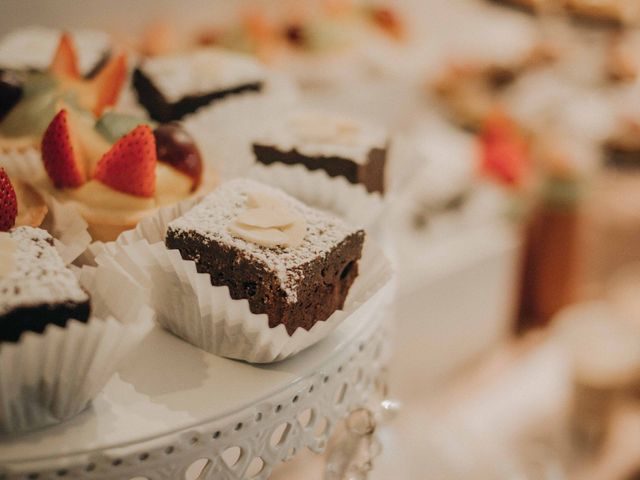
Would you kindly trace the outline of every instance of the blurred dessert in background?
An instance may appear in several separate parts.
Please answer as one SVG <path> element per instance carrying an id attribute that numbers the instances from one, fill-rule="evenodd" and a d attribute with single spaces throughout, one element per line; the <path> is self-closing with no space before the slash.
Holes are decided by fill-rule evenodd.
<path id="1" fill-rule="evenodd" d="M 417 257 L 428 254 L 432 246 L 453 241 L 452 237 L 461 238 L 477 229 L 500 230 L 496 225 L 520 221 L 525 188 L 519 188 L 529 167 L 516 146 L 513 152 L 506 147 L 499 152 L 499 148 L 489 147 L 493 154 L 487 155 L 483 144 L 477 136 L 454 128 L 445 121 L 440 120 L 428 123 L 412 134 L 415 163 L 406 165 L 410 173 L 402 190 L 398 192 L 390 222 L 390 229 L 398 232 L 402 259 L 406 257 L 407 263 L 418 262 Z M 430 265 L 423 265 L 426 274 Z"/>
<path id="2" fill-rule="evenodd" d="M 640 19 L 640 3 L 634 0 L 565 0 L 568 12 L 578 18 L 589 21 L 601 23 L 608 23 L 616 25 L 623 25 L 636 24 Z"/>
<path id="3" fill-rule="evenodd" d="M 140 102 L 154 120 L 164 122 L 179 120 L 198 109 L 231 96 L 247 92 L 260 92 L 263 88 L 266 74 L 259 64 L 249 57 L 214 48 L 202 48 L 188 53 L 180 53 L 158 56 L 142 60 L 135 70 L 133 78 L 133 84 Z"/>
<path id="4" fill-rule="evenodd" d="M 399 10 L 389 2 L 340 0 L 327 0 L 316 2 L 283 2 L 277 7 L 261 8 L 257 5 L 240 12 L 235 22 L 226 25 L 201 29 L 197 36 L 197 42 L 202 45 L 214 45 L 254 55 L 265 63 L 293 76 L 303 88 L 323 87 L 355 78 L 365 78 L 388 63 L 392 63 L 391 57 L 402 52 L 401 48 L 408 36 L 408 27 Z"/>
<path id="5" fill-rule="evenodd" d="M 37 147 L 41 137 L 48 124 L 61 108 L 70 108 L 84 116 L 97 117 L 106 109 L 115 105 L 123 88 L 127 75 L 127 60 L 124 54 L 115 56 L 100 68 L 91 79 L 81 77 L 79 59 L 73 39 L 69 34 L 63 33 L 61 37 L 51 63 L 44 72 L 27 72 L 23 74 L 21 82 L 15 82 L 10 78 L 0 82 L 0 95 L 11 100 L 0 125 L 0 149 L 14 148 Z"/>
<path id="6" fill-rule="evenodd" d="M 421 146 L 421 152 L 424 157 L 424 163 L 415 174 L 411 183 L 412 188 L 419 189 L 414 192 L 415 204 L 411 210 L 413 217 L 413 226 L 418 233 L 434 233 L 445 224 L 453 222 L 460 230 L 464 229 L 464 223 L 470 226 L 481 222 L 491 223 L 502 216 L 507 216 L 511 210 L 508 199 L 503 197 L 486 179 L 487 173 L 484 168 L 481 151 L 477 147 L 476 140 L 473 136 L 462 133 L 455 135 L 451 133 L 449 137 L 444 137 L 438 142 L 432 137 Z"/>
<path id="7" fill-rule="evenodd" d="M 406 33 L 406 26 L 399 11 L 390 4 L 382 2 L 377 2 L 342 0 L 327 0 L 313 3 L 284 2 L 280 8 L 260 9 L 254 8 L 241 14 L 236 24 L 220 29 L 203 30 L 198 37 L 199 43 L 206 45 L 217 44 L 236 50 L 254 54 L 266 62 L 276 62 L 284 56 L 292 54 L 320 54 L 352 47 L 355 43 L 365 41 L 372 36 L 379 34 L 396 41 L 404 40 Z"/>
<path id="8" fill-rule="evenodd" d="M 600 25 L 609 25 L 613 26 L 634 25 L 640 21 L 640 4 L 634 0 L 509 0 L 490 0 L 495 3 L 520 8 L 531 13 L 564 13 L 582 22 Z"/>
<path id="9" fill-rule="evenodd" d="M 607 57 L 607 72 L 610 79 L 619 82 L 632 82 L 636 80 L 640 72 L 640 32 L 633 30 L 627 30 L 619 32 L 615 32 L 612 36 L 608 46 L 609 49 Z"/>
<path id="10" fill-rule="evenodd" d="M 501 104 L 501 94 L 522 75 L 529 71 L 548 64 L 554 57 L 553 51 L 546 43 L 539 43 L 517 58 L 513 58 L 506 61 L 496 59 L 495 61 L 470 61 L 452 63 L 446 67 L 433 83 L 429 83 L 428 88 L 433 91 L 447 113 L 455 123 L 472 130 L 477 130 L 481 126 L 484 119 Z"/>
<path id="11" fill-rule="evenodd" d="M 539 13 L 544 12 L 544 13 L 561 8 L 557 0 L 490 0 L 496 3 L 520 8 L 533 13 Z"/>
<path id="12" fill-rule="evenodd" d="M 614 276 L 619 269 L 632 262 L 640 261 L 640 246 L 637 241 L 640 236 L 640 215 L 637 206 L 640 201 L 640 125 L 630 118 L 621 119 L 615 133 L 604 143 L 602 151 L 603 163 L 601 170 L 592 182 L 587 210 L 588 214 L 585 232 L 584 278 L 586 294 L 593 296 L 601 295 L 606 282 Z"/>
<path id="13" fill-rule="evenodd" d="M 603 149 L 604 161 L 604 166 L 614 170 L 623 171 L 630 173 L 640 166 L 640 124 L 636 119 L 630 118 L 621 118 L 618 123 L 616 130 L 605 142 Z"/>

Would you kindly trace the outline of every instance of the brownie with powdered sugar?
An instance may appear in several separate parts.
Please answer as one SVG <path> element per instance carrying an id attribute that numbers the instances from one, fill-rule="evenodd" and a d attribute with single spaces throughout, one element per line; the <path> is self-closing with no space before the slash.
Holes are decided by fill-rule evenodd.
<path id="1" fill-rule="evenodd" d="M 168 224 L 165 242 L 168 248 L 179 250 L 183 259 L 194 261 L 199 272 L 209 274 L 213 286 L 228 286 L 231 298 L 248 300 L 251 311 L 257 314 L 267 314 L 270 328 L 283 324 L 290 336 L 299 328 L 309 330 L 316 322 L 326 320 L 335 311 L 342 308 L 349 290 L 358 274 L 358 262 L 361 256 L 365 235 L 363 230 L 350 226 L 335 216 L 309 207 L 279 190 L 251 180 L 239 179 L 224 183 L 187 213 Z"/>
<path id="2" fill-rule="evenodd" d="M 23 333 L 28 331 L 42 333 L 48 325 L 65 326 L 71 318 L 84 322 L 88 321 L 90 313 L 90 297 L 80 285 L 76 277 L 65 265 L 53 244 L 53 239 L 45 230 L 29 227 L 19 227 L 7 232 L 0 232 L 0 342 L 17 342 Z"/>
<path id="3" fill-rule="evenodd" d="M 260 92 L 263 88 L 265 80 L 264 69 L 254 60 L 246 56 L 212 48 L 198 50 L 187 54 L 175 54 L 150 58 L 143 61 L 136 69 L 133 76 L 133 84 L 140 102 L 155 121 L 166 122 L 178 120 L 202 107 L 234 95 L 247 92 Z"/>
<path id="4" fill-rule="evenodd" d="M 338 114 L 311 110 L 292 112 L 275 121 L 253 141 L 253 151 L 258 162 L 267 165 L 278 163 L 290 165 L 300 164 L 311 170 L 324 170 L 331 177 L 343 177 L 353 184 L 362 184 L 370 192 L 384 192 L 385 182 L 385 169 L 389 140 L 387 132 L 383 129 L 373 125 L 368 125 L 355 119 Z"/>

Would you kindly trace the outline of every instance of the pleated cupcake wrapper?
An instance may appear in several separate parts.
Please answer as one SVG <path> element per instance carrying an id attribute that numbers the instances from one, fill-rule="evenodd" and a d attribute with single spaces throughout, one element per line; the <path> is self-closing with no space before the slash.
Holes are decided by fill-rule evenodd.
<path id="1" fill-rule="evenodd" d="M 122 275 L 144 287 L 150 303 L 157 315 L 157 320 L 163 327 L 192 344 L 213 354 L 256 363 L 264 363 L 282 360 L 312 345 L 325 337 L 348 317 L 370 315 L 384 303 L 390 294 L 391 269 L 385 257 L 371 240 L 367 240 L 359 266 L 360 273 L 351 288 L 343 309 L 335 312 L 325 321 L 319 321 L 310 330 L 298 329 L 289 337 L 283 324 L 269 329 L 267 315 L 251 313 L 247 299 L 233 300 L 226 286 L 212 286 L 209 274 L 197 273 L 195 262 L 183 260 L 178 251 L 167 249 L 163 242 L 167 224 L 191 208 L 191 202 L 161 209 L 157 214 L 143 220 L 136 229 L 125 233 L 96 258 L 99 268 L 121 268 Z"/>
<path id="2" fill-rule="evenodd" d="M 140 302 L 136 302 L 136 291 L 121 284 L 117 292 L 110 292 L 109 304 L 126 305 L 129 312 L 119 321 L 109 315 L 110 309 L 105 307 L 107 300 L 101 297 L 99 285 L 109 284 L 109 271 L 101 271 L 98 279 L 92 272 L 83 270 L 79 273 L 83 284 L 92 294 L 92 308 L 95 312 L 87 323 L 70 320 L 65 327 L 49 325 L 42 334 L 31 332 L 24 333 L 18 343 L 0 343 L 0 433 L 12 433 L 30 430 L 65 421 L 82 412 L 110 379 L 123 359 L 129 354 L 142 339 L 151 326 L 152 312 Z"/>
<path id="3" fill-rule="evenodd" d="M 275 115 L 280 115 L 293 107 L 297 98 L 297 93 L 290 81 L 271 73 L 262 92 L 249 92 L 231 96 L 200 109 L 184 119 L 184 126 L 197 143 L 206 163 L 217 171 L 223 180 L 244 175 L 253 163 L 252 141 L 258 132 L 262 131 L 273 119 Z"/>
<path id="4" fill-rule="evenodd" d="M 63 260 L 67 264 L 71 263 L 85 251 L 91 242 L 91 237 L 88 231 L 88 225 L 76 208 L 71 205 L 60 202 L 49 193 L 38 186 L 44 182 L 47 176 L 42 163 L 40 152 L 34 148 L 25 150 L 17 150 L 0 153 L 0 166 L 4 167 L 11 177 L 18 179 L 34 188 L 42 197 L 49 210 L 41 227 L 45 229 L 54 237 L 55 245 Z"/>
<path id="5" fill-rule="evenodd" d="M 292 196 L 313 207 L 331 212 L 344 219 L 351 224 L 371 228 L 378 222 L 383 214 L 385 203 L 381 194 L 377 193 L 369 193 L 362 184 L 352 184 L 343 177 L 331 177 L 323 170 L 309 170 L 302 165 L 295 165 L 273 164 L 269 165 L 255 164 L 247 175 L 261 182 L 280 188 Z"/>

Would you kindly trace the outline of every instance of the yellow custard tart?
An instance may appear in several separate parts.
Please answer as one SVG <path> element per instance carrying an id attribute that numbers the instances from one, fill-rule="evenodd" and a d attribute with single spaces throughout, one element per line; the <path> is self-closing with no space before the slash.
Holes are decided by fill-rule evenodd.
<path id="1" fill-rule="evenodd" d="M 63 109 L 56 115 L 44 134 L 41 146 L 43 163 L 49 177 L 41 187 L 61 201 L 73 204 L 89 224 L 89 232 L 94 240 L 107 241 L 114 240 L 121 232 L 135 227 L 141 218 L 160 207 L 172 204 L 210 190 L 216 184 L 216 175 L 210 171 L 205 172 L 199 151 L 189 135 L 177 122 L 154 127 L 132 117 L 111 113 L 101 118 L 95 126 L 90 117 L 72 110 Z"/>

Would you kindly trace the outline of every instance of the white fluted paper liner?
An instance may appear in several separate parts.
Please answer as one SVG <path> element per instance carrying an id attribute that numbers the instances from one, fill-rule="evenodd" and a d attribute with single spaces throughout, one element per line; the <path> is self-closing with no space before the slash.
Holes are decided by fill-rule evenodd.
<path id="1" fill-rule="evenodd" d="M 249 92 L 231 96 L 202 108 L 184 119 L 184 126 L 196 142 L 205 162 L 219 173 L 222 180 L 244 175 L 253 163 L 252 140 L 258 132 L 262 131 L 274 117 L 293 107 L 297 98 L 297 92 L 290 81 L 271 73 L 262 92 Z"/>
<path id="2" fill-rule="evenodd" d="M 72 262 L 84 252 L 91 242 L 91 237 L 88 231 L 88 225 L 77 209 L 70 205 L 59 202 L 48 192 L 39 187 L 47 177 L 43 166 L 40 152 L 34 148 L 20 151 L 16 150 L 0 153 L 0 165 L 6 169 L 10 177 L 18 179 L 31 186 L 40 194 L 49 210 L 41 227 L 47 230 L 54 238 L 55 245 L 64 262 L 68 264 Z"/>
<path id="3" fill-rule="evenodd" d="M 153 312 L 137 299 L 137 290 L 130 284 L 113 284 L 109 270 L 104 270 L 96 275 L 95 269 L 84 269 L 79 273 L 82 284 L 92 295 L 92 318 L 86 323 L 71 319 L 64 328 L 52 324 L 41 334 L 30 332 L 24 333 L 18 343 L 0 343 L 0 432 L 9 433 L 30 430 L 67 420 L 81 412 L 106 384 L 122 361 L 144 337 L 152 322 Z M 119 313 L 117 321 L 112 315 L 112 311 Z M 117 305 L 115 310 L 107 305 Z"/>
<path id="4" fill-rule="evenodd" d="M 390 291 L 391 269 L 385 257 L 373 242 L 367 238 L 359 265 L 359 274 L 351 288 L 343 309 L 335 312 L 325 321 L 319 321 L 308 331 L 298 329 L 289 337 L 283 324 L 269 329 L 267 315 L 251 313 L 247 299 L 235 300 L 231 298 L 228 288 L 212 286 L 209 274 L 197 273 L 194 261 L 184 261 L 178 251 L 167 249 L 163 243 L 167 224 L 190 209 L 193 204 L 185 203 L 161 209 L 157 214 L 142 220 L 136 229 L 124 233 L 100 255 L 95 259 L 100 267 L 117 268 L 145 289 L 149 300 L 157 315 L 157 321 L 165 328 L 196 346 L 214 354 L 256 363 L 264 363 L 282 360 L 310 346 L 325 337 L 341 322 L 349 316 L 369 315 L 384 302 Z"/>
<path id="5" fill-rule="evenodd" d="M 383 196 L 377 192 L 371 193 L 361 184 L 353 184 L 343 177 L 331 177 L 323 170 L 309 170 L 302 165 L 288 165 L 275 163 L 268 166 L 256 163 L 246 175 L 268 185 L 280 188 L 290 195 L 311 206 L 334 213 L 352 224 L 371 228 L 380 219 L 384 206 Z"/>

